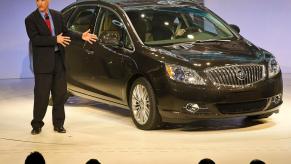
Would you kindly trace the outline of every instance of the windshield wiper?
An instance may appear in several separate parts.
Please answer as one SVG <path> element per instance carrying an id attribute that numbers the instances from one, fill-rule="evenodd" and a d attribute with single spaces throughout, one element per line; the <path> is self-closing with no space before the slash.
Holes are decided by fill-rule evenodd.
<path id="1" fill-rule="evenodd" d="M 231 42 L 231 40 L 227 39 L 210 39 L 206 40 L 197 40 L 193 43 L 196 44 L 194 43 L 199 43 L 212 42 Z"/>

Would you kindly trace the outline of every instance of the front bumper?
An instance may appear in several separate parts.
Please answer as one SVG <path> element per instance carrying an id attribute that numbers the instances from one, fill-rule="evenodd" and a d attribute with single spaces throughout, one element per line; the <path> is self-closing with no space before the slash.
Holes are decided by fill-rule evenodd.
<path id="1" fill-rule="evenodd" d="M 244 88 L 235 89 L 219 88 L 212 85 L 201 86 L 187 85 L 171 80 L 165 78 L 160 87 L 156 92 L 159 112 L 164 122 L 189 122 L 196 119 L 225 118 L 258 115 L 270 113 L 277 113 L 279 110 L 279 106 L 283 103 L 282 99 L 283 85 L 281 74 L 280 74 L 274 78 L 265 80 L 251 86 Z M 195 110 L 188 110 L 189 103 L 191 108 Z"/>

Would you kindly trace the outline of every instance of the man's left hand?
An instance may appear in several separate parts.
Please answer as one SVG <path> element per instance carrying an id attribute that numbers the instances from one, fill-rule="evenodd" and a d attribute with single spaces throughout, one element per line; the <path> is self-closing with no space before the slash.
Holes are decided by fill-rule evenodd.
<path id="1" fill-rule="evenodd" d="M 97 36 L 94 34 L 90 34 L 90 29 L 88 30 L 82 34 L 82 39 L 85 41 L 90 42 L 88 43 L 92 44 L 94 44 L 92 43 L 97 41 Z"/>

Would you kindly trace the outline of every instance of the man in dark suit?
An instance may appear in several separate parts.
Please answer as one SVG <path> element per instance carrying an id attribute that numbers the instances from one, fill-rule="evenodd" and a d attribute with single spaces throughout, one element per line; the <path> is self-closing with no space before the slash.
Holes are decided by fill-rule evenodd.
<path id="1" fill-rule="evenodd" d="M 52 112 L 54 131 L 61 133 L 66 133 L 66 129 L 63 127 L 65 119 L 65 114 L 64 105 L 66 100 L 67 88 L 66 77 L 65 54 L 65 47 L 71 43 L 71 39 L 82 39 L 91 43 L 96 41 L 97 36 L 89 33 L 90 29 L 82 34 L 74 32 L 68 30 L 64 23 L 61 13 L 58 12 L 49 8 L 50 0 L 36 0 L 37 9 L 28 16 L 25 20 L 26 30 L 32 44 L 33 60 L 33 67 L 35 79 L 34 94 L 33 120 L 30 122 L 33 128 L 31 132 L 33 135 L 41 133 L 41 129 L 44 125 L 43 120 L 47 109 L 50 93 L 51 91 L 53 102 L 53 108 Z"/>

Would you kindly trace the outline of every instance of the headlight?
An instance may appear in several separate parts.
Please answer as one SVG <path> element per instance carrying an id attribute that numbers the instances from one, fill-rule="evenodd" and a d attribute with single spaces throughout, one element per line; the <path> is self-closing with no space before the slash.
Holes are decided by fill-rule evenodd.
<path id="1" fill-rule="evenodd" d="M 205 83 L 204 79 L 200 77 L 196 71 L 182 66 L 171 64 L 165 64 L 166 68 L 166 71 L 170 79 L 181 82 L 188 84 L 201 85 L 205 85 Z"/>
<path id="2" fill-rule="evenodd" d="M 269 61 L 268 67 L 269 77 L 270 78 L 274 77 L 276 75 L 280 72 L 280 67 L 278 63 L 275 59 L 276 58 L 271 58 Z"/>

